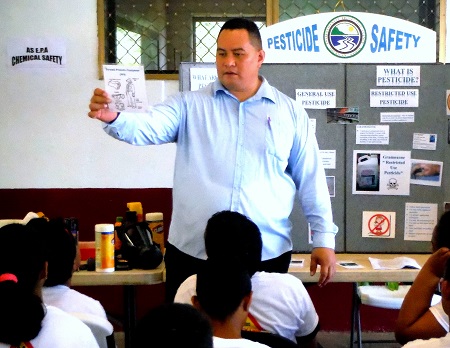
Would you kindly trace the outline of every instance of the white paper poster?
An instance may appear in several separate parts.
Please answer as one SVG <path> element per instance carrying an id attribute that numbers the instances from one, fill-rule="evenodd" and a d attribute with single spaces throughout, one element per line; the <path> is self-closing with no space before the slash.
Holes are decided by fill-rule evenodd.
<path id="1" fill-rule="evenodd" d="M 353 155 L 353 173 L 352 194 L 383 195 L 409 195 L 410 189 L 410 164 L 411 160 L 409 151 L 383 151 L 361 150 L 354 150 Z"/>
<path id="2" fill-rule="evenodd" d="M 389 125 L 356 125 L 356 144 L 362 144 L 383 145 L 389 145 Z"/>
<path id="3" fill-rule="evenodd" d="M 363 211 L 362 232 L 362 237 L 383 238 L 395 238 L 395 224 L 396 212 L 383 212 L 367 211 Z"/>
<path id="4" fill-rule="evenodd" d="M 419 107 L 419 89 L 370 89 L 370 107 L 390 107 L 388 108 L 397 107 Z"/>
<path id="5" fill-rule="evenodd" d="M 414 149 L 429 150 L 436 150 L 437 138 L 437 134 L 415 133 L 413 135 L 413 144 L 412 148 Z"/>
<path id="6" fill-rule="evenodd" d="M 19 39 L 12 39 L 7 43 L 8 66 L 14 69 L 27 68 L 65 68 L 67 60 L 66 48 L 64 40 L 59 38 L 21 38 Z"/>
<path id="7" fill-rule="evenodd" d="M 303 108 L 308 109 L 321 109 L 332 108 L 336 107 L 336 90 L 316 89 L 296 89 L 296 100 Z"/>
<path id="8" fill-rule="evenodd" d="M 381 112 L 380 115 L 380 122 L 385 123 L 413 123 L 415 120 L 415 113 L 413 112 Z"/>
<path id="9" fill-rule="evenodd" d="M 320 150 L 320 154 L 322 161 L 323 167 L 326 169 L 336 169 L 336 150 Z"/>
<path id="10" fill-rule="evenodd" d="M 417 241 L 431 241 L 432 233 L 434 228 L 437 223 L 437 217 L 438 209 L 437 204 L 413 203 L 405 203 L 405 221 L 404 240 Z"/>
<path id="11" fill-rule="evenodd" d="M 190 90 L 193 91 L 197 90 L 204 87 L 217 79 L 217 69 L 215 68 L 190 68 Z"/>
<path id="12" fill-rule="evenodd" d="M 401 66 L 398 65 L 394 66 L 377 66 L 377 86 L 420 86 L 420 66 Z"/>
<path id="13" fill-rule="evenodd" d="M 113 100 L 109 105 L 110 110 L 118 112 L 126 111 L 137 112 L 146 112 L 148 108 L 148 104 L 145 83 L 145 75 L 143 66 L 131 66 L 109 65 L 103 65 L 103 70 L 105 85 L 105 89 Z"/>

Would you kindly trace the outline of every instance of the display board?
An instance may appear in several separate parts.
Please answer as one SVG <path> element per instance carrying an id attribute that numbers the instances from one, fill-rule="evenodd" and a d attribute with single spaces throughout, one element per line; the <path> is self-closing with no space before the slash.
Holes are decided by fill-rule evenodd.
<path id="1" fill-rule="evenodd" d="M 449 110 L 446 86 L 450 86 L 450 68 L 440 64 L 275 64 L 266 64 L 261 67 L 261 73 L 273 86 L 304 105 L 316 130 L 316 135 L 322 155 L 330 191 L 334 220 L 339 229 L 336 241 L 336 252 L 418 253 L 430 251 L 430 242 L 433 225 L 444 209 L 444 202 L 450 201 L 450 189 L 445 176 L 450 172 L 447 164 L 449 155 Z M 292 236 L 295 251 L 308 252 L 312 247 L 308 233 L 308 225 L 297 201 L 290 217 L 293 225 Z M 180 67 L 180 91 L 190 90 L 193 84 L 200 83 L 191 77 L 191 69 L 208 69 L 208 73 L 214 73 L 215 64 L 211 63 L 182 63 Z M 438 168 L 438 175 L 427 175 L 426 168 Z M 348 110 L 344 118 L 336 117 L 340 110 Z M 304 97 L 318 94 L 322 98 Z"/>

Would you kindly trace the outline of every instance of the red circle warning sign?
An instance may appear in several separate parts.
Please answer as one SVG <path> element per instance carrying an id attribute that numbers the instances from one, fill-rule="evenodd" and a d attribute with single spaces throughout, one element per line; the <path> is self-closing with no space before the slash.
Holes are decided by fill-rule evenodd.
<path id="1" fill-rule="evenodd" d="M 368 225 L 370 233 L 374 235 L 379 236 L 386 234 L 390 229 L 390 222 L 388 218 L 385 215 L 381 214 L 376 214 L 369 218 Z"/>

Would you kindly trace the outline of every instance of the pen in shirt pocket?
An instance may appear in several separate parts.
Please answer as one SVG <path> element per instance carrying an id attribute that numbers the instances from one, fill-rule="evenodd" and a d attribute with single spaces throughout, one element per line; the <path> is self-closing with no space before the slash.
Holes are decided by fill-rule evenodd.
<path id="1" fill-rule="evenodd" d="M 271 118 L 268 114 L 267 116 L 267 123 L 270 130 L 271 128 Z"/>

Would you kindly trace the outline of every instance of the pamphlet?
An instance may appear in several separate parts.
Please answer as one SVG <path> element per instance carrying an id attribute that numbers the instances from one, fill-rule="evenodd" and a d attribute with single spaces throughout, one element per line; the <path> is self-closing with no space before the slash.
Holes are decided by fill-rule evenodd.
<path id="1" fill-rule="evenodd" d="M 371 263 L 373 269 L 406 269 L 410 268 L 413 269 L 421 269 L 420 265 L 414 259 L 407 257 L 398 257 L 391 259 L 378 259 L 370 257 L 368 258 Z"/>

